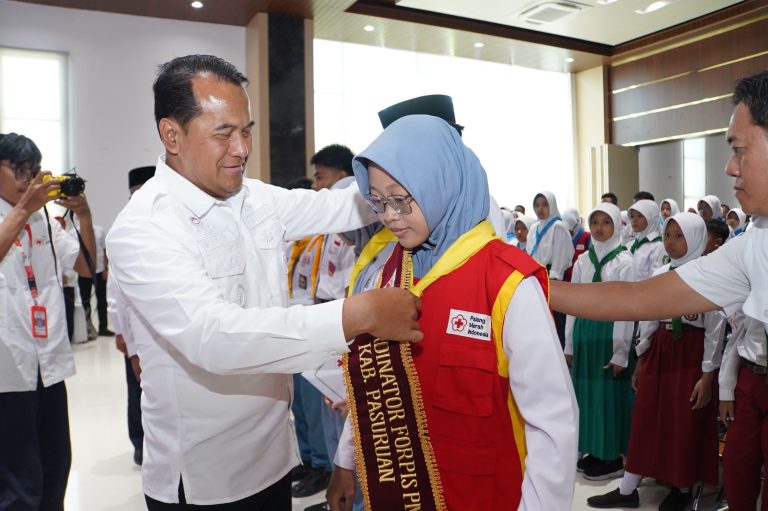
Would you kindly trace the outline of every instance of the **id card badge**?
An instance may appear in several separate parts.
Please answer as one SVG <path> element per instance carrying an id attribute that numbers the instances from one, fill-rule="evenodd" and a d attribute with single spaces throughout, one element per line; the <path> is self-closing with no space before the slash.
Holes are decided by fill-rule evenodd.
<path id="1" fill-rule="evenodd" d="M 44 339 L 48 337 L 47 312 L 45 307 L 36 305 L 31 307 L 32 334 L 34 338 L 39 338 Z"/>

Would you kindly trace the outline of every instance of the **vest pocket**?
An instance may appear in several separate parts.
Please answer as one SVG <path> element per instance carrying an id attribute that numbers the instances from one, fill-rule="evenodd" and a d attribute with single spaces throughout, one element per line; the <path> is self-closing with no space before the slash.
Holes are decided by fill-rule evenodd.
<path id="1" fill-rule="evenodd" d="M 494 346 L 487 342 L 470 340 L 457 343 L 443 341 L 441 346 L 433 406 L 451 412 L 480 417 L 488 417 L 492 415 L 493 407 L 493 386 L 496 361 Z"/>

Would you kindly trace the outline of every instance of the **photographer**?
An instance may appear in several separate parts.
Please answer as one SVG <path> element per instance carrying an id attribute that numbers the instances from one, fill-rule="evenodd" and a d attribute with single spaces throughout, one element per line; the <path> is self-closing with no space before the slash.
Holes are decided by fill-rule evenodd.
<path id="1" fill-rule="evenodd" d="M 62 272 L 72 269 L 85 276 L 90 275 L 89 266 L 77 242 L 65 233 L 43 208 L 49 202 L 58 198 L 56 203 L 72 211 L 79 217 L 83 242 L 89 253 L 93 254 L 95 246 L 90 210 L 84 196 L 60 197 L 60 180 L 43 178 L 50 172 L 40 172 L 41 153 L 33 141 L 21 134 L 0 134 L 0 305 L 4 313 L 0 326 L 0 507 L 23 511 L 62 510 L 71 459 L 66 389 L 63 380 L 74 374 L 74 361 L 68 340 L 61 280 Z"/>

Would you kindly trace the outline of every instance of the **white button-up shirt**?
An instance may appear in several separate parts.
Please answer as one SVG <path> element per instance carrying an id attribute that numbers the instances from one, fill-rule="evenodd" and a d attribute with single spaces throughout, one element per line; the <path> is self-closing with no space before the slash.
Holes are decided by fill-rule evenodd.
<path id="1" fill-rule="evenodd" d="M 31 245 L 26 229 L 21 229 L 17 238 L 22 246 L 12 245 L 0 264 L 0 311 L 4 311 L 0 320 L 0 392 L 19 392 L 36 390 L 39 372 L 45 387 L 58 383 L 75 374 L 74 362 L 68 338 L 61 278 L 61 272 L 73 269 L 79 253 L 79 244 L 63 231 L 59 223 L 51 218 L 50 225 L 58 265 L 54 265 L 54 257 L 46 219 L 42 212 L 36 211 L 28 220 L 32 235 Z M 44 339 L 32 337 L 31 308 L 34 304 L 25 270 L 23 252 L 27 253 L 33 270 L 39 295 L 38 304 L 46 308 L 48 337 Z M 10 204 L 0 198 L 0 224 L 13 209 Z"/>
<path id="2" fill-rule="evenodd" d="M 376 219 L 355 186 L 339 191 L 286 190 L 247 178 L 238 194 L 224 201 L 212 198 L 166 165 L 161 156 L 154 177 L 141 188 L 119 215 L 106 239 L 111 272 L 123 296 L 142 368 L 142 409 L 145 434 L 143 474 L 144 491 L 148 496 L 166 503 L 178 503 L 179 478 L 183 479 L 184 491 L 188 504 L 208 505 L 236 501 L 259 492 L 282 478 L 300 459 L 289 416 L 292 373 L 315 367 L 328 357 L 347 351 L 342 325 L 342 300 L 316 306 L 287 306 L 287 278 L 282 244 L 284 239 L 299 239 L 314 233 L 354 230 Z"/>

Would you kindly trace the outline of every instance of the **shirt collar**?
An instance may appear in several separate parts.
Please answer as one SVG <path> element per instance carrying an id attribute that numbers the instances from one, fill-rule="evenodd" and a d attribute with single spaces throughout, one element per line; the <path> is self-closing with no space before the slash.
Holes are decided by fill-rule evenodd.
<path id="1" fill-rule="evenodd" d="M 239 217 L 243 202 L 248 194 L 245 184 L 238 193 L 224 201 L 218 199 L 209 195 L 183 176 L 168 166 L 165 161 L 165 155 L 161 155 L 156 166 L 155 178 L 166 188 L 167 192 L 178 200 L 198 218 L 202 218 L 215 206 L 226 206 L 231 208 L 238 218 Z"/>

